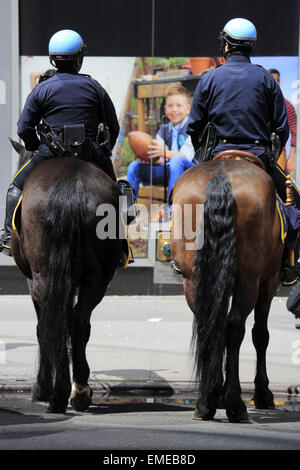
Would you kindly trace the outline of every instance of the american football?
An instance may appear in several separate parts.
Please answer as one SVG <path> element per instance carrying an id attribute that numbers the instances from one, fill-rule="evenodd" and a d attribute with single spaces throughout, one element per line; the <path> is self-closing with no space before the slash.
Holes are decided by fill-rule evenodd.
<path id="1" fill-rule="evenodd" d="M 138 131 L 132 131 L 128 133 L 128 138 L 129 144 L 136 158 L 146 163 L 150 160 L 148 154 L 149 150 L 149 145 L 151 145 L 153 139 L 150 135 L 144 132 Z M 160 157 L 152 158 L 153 163 Z"/>

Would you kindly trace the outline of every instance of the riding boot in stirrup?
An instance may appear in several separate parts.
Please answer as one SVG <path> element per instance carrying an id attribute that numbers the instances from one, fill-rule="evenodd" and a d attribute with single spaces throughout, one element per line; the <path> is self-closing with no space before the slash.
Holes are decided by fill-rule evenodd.
<path id="1" fill-rule="evenodd" d="M 133 188 L 130 183 L 125 180 L 121 179 L 116 182 L 121 193 L 122 200 L 120 206 L 120 210 L 122 215 L 122 219 L 124 224 L 124 228 L 136 219 L 136 209 L 134 201 L 135 192 Z M 122 254 L 122 258 L 120 262 L 120 267 L 127 267 L 128 264 L 134 263 L 134 259 L 132 251 L 129 242 L 128 238 L 125 239 L 127 240 L 123 240 Z"/>
<path id="2" fill-rule="evenodd" d="M 125 216 L 124 224 L 128 225 L 136 219 L 136 209 L 134 201 L 135 192 L 132 186 L 128 181 L 121 179 L 117 182 L 122 195 L 126 197 L 126 210 L 122 211 Z"/>
<path id="3" fill-rule="evenodd" d="M 14 211 L 21 196 L 23 192 L 19 188 L 12 184 L 11 184 L 7 192 L 6 203 L 6 214 L 5 218 L 4 229 L 2 229 L 2 233 L 0 237 L 0 252 L 8 256 L 12 256 L 11 253 L 11 247 L 10 243 L 11 235 L 11 228 Z"/>

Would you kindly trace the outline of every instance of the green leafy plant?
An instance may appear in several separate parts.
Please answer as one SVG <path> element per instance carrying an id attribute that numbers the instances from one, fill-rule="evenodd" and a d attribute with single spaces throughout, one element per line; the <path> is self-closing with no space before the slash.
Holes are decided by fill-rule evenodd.
<path id="1" fill-rule="evenodd" d="M 166 67 L 167 69 L 172 68 L 178 68 L 187 63 L 188 59 L 187 57 L 171 57 L 167 59 L 166 63 Z"/>
<path id="2" fill-rule="evenodd" d="M 129 166 L 130 162 L 135 160 L 135 157 L 131 149 L 129 143 L 127 135 L 126 137 L 124 137 L 123 143 L 119 157 L 118 175 L 123 176 L 127 174 L 128 164 Z"/>
<path id="3" fill-rule="evenodd" d="M 146 62 L 149 68 L 153 67 L 154 68 L 162 67 L 165 71 L 171 68 L 178 68 L 187 63 L 189 59 L 186 57 L 146 57 Z"/>

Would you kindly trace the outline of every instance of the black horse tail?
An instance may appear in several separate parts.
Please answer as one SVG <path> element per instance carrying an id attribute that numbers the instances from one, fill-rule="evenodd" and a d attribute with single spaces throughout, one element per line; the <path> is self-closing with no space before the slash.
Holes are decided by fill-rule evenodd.
<path id="1" fill-rule="evenodd" d="M 235 202 L 232 192 L 232 187 L 227 175 L 220 173 L 212 177 L 206 185 L 206 197 L 204 203 L 204 236 L 203 247 L 196 252 L 194 274 L 196 288 L 192 345 L 195 359 L 195 369 L 196 379 L 200 381 L 201 397 L 205 400 L 212 391 L 217 394 L 221 392 L 223 381 L 223 364 L 225 349 L 225 331 L 227 314 L 235 280 L 236 264 L 236 242 L 233 211 Z"/>
<path id="2" fill-rule="evenodd" d="M 51 364 L 54 375 L 58 366 L 67 359 L 67 353 L 69 345 L 69 332 L 68 325 L 70 316 L 73 309 L 76 292 L 81 283 L 82 269 L 81 249 L 82 245 L 82 222 L 86 208 L 86 195 L 83 183 L 75 177 L 64 179 L 57 183 L 51 192 L 48 203 L 44 245 L 45 267 L 45 278 L 44 295 L 39 326 L 40 343 L 45 350 Z"/>

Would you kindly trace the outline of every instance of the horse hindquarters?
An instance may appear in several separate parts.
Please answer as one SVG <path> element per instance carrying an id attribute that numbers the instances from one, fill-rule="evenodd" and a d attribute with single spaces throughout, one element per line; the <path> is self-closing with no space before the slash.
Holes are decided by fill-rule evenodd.
<path id="1" fill-rule="evenodd" d="M 48 356 L 52 368 L 53 386 L 53 393 L 49 400 L 50 404 L 49 412 L 65 412 L 67 406 L 71 388 L 69 370 L 68 348 L 69 344 L 69 320 L 73 309 L 73 305 L 76 288 L 80 286 L 82 269 L 81 250 L 82 241 L 81 230 L 86 204 L 86 195 L 82 182 L 74 178 L 66 178 L 55 185 L 49 197 L 46 222 L 44 231 L 45 235 L 45 264 L 44 295 L 41 304 L 41 313 L 38 325 L 39 333 L 40 354 Z"/>
<path id="2" fill-rule="evenodd" d="M 206 198 L 204 202 L 204 241 L 203 248 L 196 253 L 194 276 L 196 288 L 194 311 L 193 340 L 195 352 L 196 374 L 200 382 L 200 397 L 197 403 L 195 418 L 212 419 L 215 413 L 221 393 L 223 382 L 222 366 L 225 349 L 225 329 L 229 303 L 235 281 L 236 247 L 233 212 L 234 200 L 229 180 L 226 175 L 219 174 L 213 176 L 206 185 Z"/>

